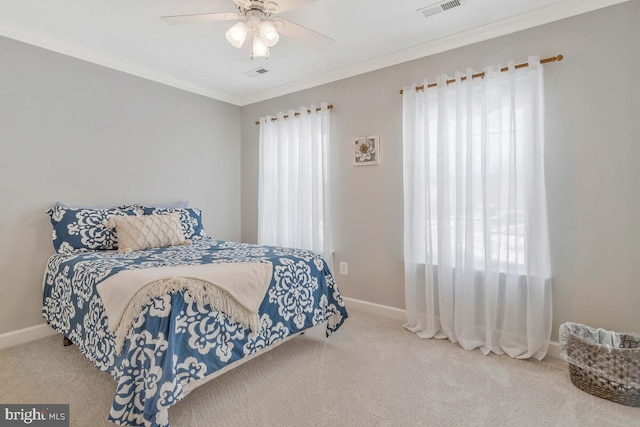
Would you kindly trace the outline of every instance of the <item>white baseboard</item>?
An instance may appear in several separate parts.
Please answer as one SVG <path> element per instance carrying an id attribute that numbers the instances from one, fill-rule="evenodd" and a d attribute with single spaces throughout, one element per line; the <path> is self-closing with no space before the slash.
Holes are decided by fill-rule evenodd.
<path id="1" fill-rule="evenodd" d="M 49 327 L 46 323 L 19 330 L 6 333 L 0 335 L 0 349 L 4 349 L 56 334 L 57 332 Z M 357 310 L 404 322 L 406 321 L 406 310 L 346 297 L 343 297 L 347 307 Z M 553 340 L 548 347 L 547 357 L 561 360 L 559 343 Z"/>
<path id="2" fill-rule="evenodd" d="M 395 320 L 406 322 L 406 310 L 379 304 L 346 297 L 343 297 L 344 300 L 348 309 L 352 308 L 356 310 L 378 315 Z M 552 341 L 549 346 L 546 357 L 561 360 L 560 352 L 561 352 L 559 344 L 557 341 Z"/>
<path id="3" fill-rule="evenodd" d="M 347 308 L 351 308 L 369 313 L 404 322 L 406 322 L 406 310 L 370 302 L 360 300 L 346 297 L 343 298 L 346 304 Z"/>
<path id="4" fill-rule="evenodd" d="M 551 341 L 549 345 L 546 357 L 547 357 L 555 359 L 562 360 L 561 355 L 561 351 L 560 347 L 559 342 L 555 341 Z"/>
<path id="5" fill-rule="evenodd" d="M 0 349 L 3 349 L 15 346 L 32 341 L 58 333 L 46 324 L 38 325 L 11 332 L 0 334 Z"/>

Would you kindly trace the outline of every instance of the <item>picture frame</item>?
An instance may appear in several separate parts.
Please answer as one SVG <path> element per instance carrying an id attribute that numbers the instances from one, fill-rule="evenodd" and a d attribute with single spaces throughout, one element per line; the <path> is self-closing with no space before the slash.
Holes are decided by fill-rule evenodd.
<path id="1" fill-rule="evenodd" d="M 380 164 L 380 146 L 379 135 L 371 135 L 367 136 L 357 137 L 353 139 L 353 165 L 358 166 L 375 165 Z"/>

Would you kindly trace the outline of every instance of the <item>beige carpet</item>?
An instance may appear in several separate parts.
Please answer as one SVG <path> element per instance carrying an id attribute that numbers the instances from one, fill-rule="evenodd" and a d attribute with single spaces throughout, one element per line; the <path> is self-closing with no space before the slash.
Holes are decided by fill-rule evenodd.
<path id="1" fill-rule="evenodd" d="M 447 341 L 420 339 L 405 330 L 395 321 L 353 310 L 344 327 L 327 340 L 318 329 L 294 339 L 198 388 L 168 411 L 173 427 L 319 426 L 640 426 L 640 409 L 623 406 L 594 397 L 575 388 L 569 381 L 566 364 L 555 359 L 542 362 L 513 360 L 504 356 L 484 356 L 478 351 L 468 352 Z M 100 372 L 73 347 L 63 347 L 59 335 L 0 351 L 0 403 L 70 403 L 71 426 L 113 426 L 106 420 L 116 385 L 108 374 Z"/>

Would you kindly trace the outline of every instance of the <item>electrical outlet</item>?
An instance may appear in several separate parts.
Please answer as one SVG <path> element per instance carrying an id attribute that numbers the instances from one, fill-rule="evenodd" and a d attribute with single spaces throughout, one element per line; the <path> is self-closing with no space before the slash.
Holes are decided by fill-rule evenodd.
<path id="1" fill-rule="evenodd" d="M 348 275 L 348 263 L 346 262 L 340 262 L 340 274 L 343 275 Z"/>

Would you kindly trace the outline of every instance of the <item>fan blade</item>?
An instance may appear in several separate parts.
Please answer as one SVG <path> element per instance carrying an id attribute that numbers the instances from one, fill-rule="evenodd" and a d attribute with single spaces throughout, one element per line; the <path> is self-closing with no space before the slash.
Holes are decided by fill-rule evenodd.
<path id="1" fill-rule="evenodd" d="M 318 0 L 278 0 L 276 8 L 275 13 L 281 13 L 286 11 L 292 9 L 317 1 Z"/>
<path id="2" fill-rule="evenodd" d="M 334 40 L 321 34 L 283 18 L 276 18 L 272 20 L 276 23 L 276 28 L 278 32 L 286 36 L 302 43 L 318 51 L 323 52 L 329 49 L 334 42 Z"/>
<path id="3" fill-rule="evenodd" d="M 207 23 L 223 21 L 234 20 L 242 18 L 242 15 L 230 12 L 223 12 L 221 13 L 214 13 L 198 14 L 184 15 L 164 16 L 160 18 L 170 25 L 177 25 L 199 23 Z"/>

